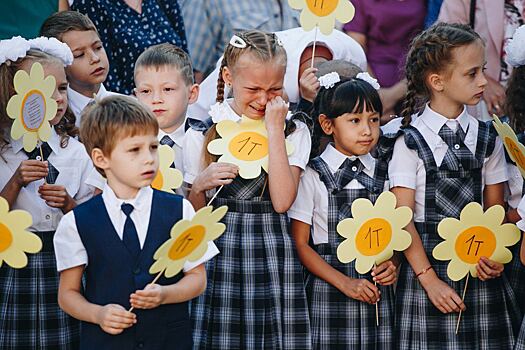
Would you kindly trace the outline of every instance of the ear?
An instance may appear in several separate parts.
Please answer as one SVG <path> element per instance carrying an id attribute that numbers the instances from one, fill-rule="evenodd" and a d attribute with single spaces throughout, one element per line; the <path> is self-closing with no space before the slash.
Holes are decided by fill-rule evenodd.
<path id="1" fill-rule="evenodd" d="M 132 95 L 136 97 L 137 95 L 137 88 L 133 88 L 132 93 L 134 94 Z"/>
<path id="2" fill-rule="evenodd" d="M 444 88 L 444 79 L 442 75 L 437 73 L 432 73 L 427 76 L 426 81 L 428 85 L 432 91 L 441 92 L 443 92 Z"/>
<path id="3" fill-rule="evenodd" d="M 333 131 L 333 121 L 326 116 L 325 114 L 320 114 L 318 120 L 321 127 L 323 131 L 326 135 L 332 135 Z"/>
<path id="4" fill-rule="evenodd" d="M 189 92 L 189 97 L 188 104 L 192 104 L 196 102 L 199 96 L 200 88 L 201 87 L 197 84 L 193 84 L 190 88 Z"/>
<path id="5" fill-rule="evenodd" d="M 224 66 L 222 72 L 221 71 L 222 77 L 226 85 L 232 85 L 232 73 L 230 69 L 226 66 Z"/>
<path id="6" fill-rule="evenodd" d="M 101 149 L 99 148 L 93 148 L 91 152 L 91 158 L 95 167 L 99 168 L 105 171 L 109 168 L 109 158 L 105 156 Z"/>

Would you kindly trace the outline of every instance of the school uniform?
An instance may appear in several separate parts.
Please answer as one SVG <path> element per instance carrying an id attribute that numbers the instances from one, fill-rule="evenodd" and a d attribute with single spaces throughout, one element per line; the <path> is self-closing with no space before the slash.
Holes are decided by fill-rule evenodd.
<path id="1" fill-rule="evenodd" d="M 180 196 L 158 191 L 148 187 L 141 188 L 133 200 L 120 200 L 107 184 L 102 193 L 65 216 L 58 229 L 54 242 L 57 253 L 57 269 L 61 271 L 73 267 L 85 265 L 85 287 L 84 296 L 89 302 L 101 305 L 116 303 L 127 309 L 130 307 L 129 296 L 138 289 L 142 289 L 155 278 L 147 272 L 154 261 L 153 256 L 159 246 L 169 239 L 172 226 L 181 219 L 190 219 L 195 214 L 191 204 Z M 188 311 L 188 302 L 163 305 L 156 308 L 147 310 L 135 309 L 138 323 L 117 336 L 105 333 L 99 325 L 83 322 L 81 333 L 81 349 L 129 349 L 133 348 L 154 349 L 166 349 L 171 348 L 175 339 L 178 349 L 192 349 L 191 327 Z M 126 243 L 123 237 L 128 214 L 135 226 L 141 250 L 136 255 Z M 205 256 L 196 262 L 186 262 L 183 270 L 188 271 L 216 255 L 218 251 L 211 241 Z M 171 279 L 161 277 L 157 283 L 163 285 L 175 284 L 184 276 L 180 273 Z M 123 204 L 131 205 L 133 209 L 130 214 L 125 213 Z"/>
<path id="2" fill-rule="evenodd" d="M 518 336 L 517 335 L 516 343 L 514 349 L 517 350 L 521 350 L 525 349 L 525 318 L 523 318 Z M 525 231 L 525 217 L 525 197 L 522 199 L 517 207 L 518 213 L 522 219 L 516 223 L 516 224 L 521 231 Z M 519 254 L 519 250 L 517 251 L 518 257 L 518 261 L 520 261 Z M 522 264 L 521 269 L 524 268 Z M 518 246 L 522 246 L 519 243 Z M 512 252 L 515 253 L 517 252 Z M 513 258 L 514 260 L 514 255 Z"/>
<path id="3" fill-rule="evenodd" d="M 397 139 L 389 169 L 390 187 L 403 187 L 415 190 L 415 200 L 414 221 L 425 251 L 436 274 L 460 295 L 465 285 L 465 279 L 453 283 L 447 276 L 448 261 L 438 261 L 433 258 L 432 249 L 443 240 L 437 233 L 438 222 L 447 217 L 458 218 L 462 209 L 470 202 L 482 203 L 484 186 L 505 182 L 507 178 L 503 147 L 490 125 L 475 119 L 464 110 L 457 119 L 448 119 L 431 110 L 428 104 L 423 113 L 407 128 L 403 129 L 404 136 Z M 484 282 L 474 278 L 470 279 L 464 302 L 467 308 L 462 317 L 459 333 L 455 334 L 458 313 L 442 314 L 431 302 L 408 263 L 401 266 L 396 293 L 396 323 L 395 336 L 398 349 L 480 349 L 511 348 L 514 343 L 514 332 L 519 319 L 518 305 L 506 275 Z"/>
<path id="4" fill-rule="evenodd" d="M 231 184 L 224 186 L 214 201 L 213 206 L 227 205 L 229 210 L 222 221 L 226 224 L 226 232 L 215 241 L 222 254 L 207 264 L 208 286 L 204 294 L 192 303 L 192 317 L 194 324 L 195 349 L 310 349 L 310 327 L 301 267 L 289 232 L 287 215 L 276 213 L 270 200 L 266 174 L 263 170 L 259 178 L 248 180 L 237 177 Z M 191 184 L 199 173 L 203 171 L 202 154 L 204 139 L 203 130 L 191 128 L 187 133 L 184 143 L 185 155 L 184 159 L 185 181 Z M 289 158 L 289 164 L 305 169 L 310 148 L 310 135 L 305 124 L 296 121 L 297 129 L 286 138 L 294 145 L 295 151 Z M 241 120 L 225 101 L 213 119 L 203 123 L 204 128 L 226 119 Z"/>
<path id="5" fill-rule="evenodd" d="M 341 220 L 352 217 L 351 208 L 353 201 L 358 198 L 366 198 L 374 202 L 381 193 L 388 187 L 386 162 L 374 159 L 370 154 L 355 157 L 348 157 L 336 150 L 330 143 L 321 155 L 311 160 L 301 180 L 296 201 L 288 213 L 290 218 L 312 225 L 312 247 L 328 264 L 351 278 L 372 280 L 370 273 L 362 275 L 355 270 L 355 261 L 348 264 L 341 263 L 337 257 L 337 248 L 344 239 L 337 232 L 336 227 Z M 309 306 L 313 349 L 391 349 L 393 345 L 394 295 L 392 286 L 383 287 L 379 286 L 382 300 L 378 303 L 380 319 L 380 327 L 376 326 L 376 307 L 348 297 L 326 281 L 308 272 L 306 280 L 306 288 Z"/>
<path id="6" fill-rule="evenodd" d="M 87 105 L 94 101 L 94 97 L 87 97 L 69 87 L 67 89 L 68 100 L 68 104 L 70 108 L 74 114 L 76 118 L 75 126 L 80 127 L 81 116 L 83 111 Z M 107 91 L 103 84 L 101 84 L 99 90 L 96 94 L 96 99 L 99 100 L 103 99 L 105 97 L 119 94 L 113 92 Z"/>
<path id="7" fill-rule="evenodd" d="M 39 236 L 43 243 L 42 250 L 36 254 L 28 254 L 28 265 L 22 269 L 13 269 L 4 263 L 0 268 L 0 328 L 0 349 L 75 349 L 78 345 L 80 323 L 65 314 L 58 306 L 57 297 L 59 277 L 56 268 L 55 255 L 52 242 L 56 228 L 63 215 L 61 210 L 49 207 L 38 193 L 38 188 L 44 183 L 43 179 L 28 184 L 22 188 L 10 210 L 21 209 L 30 212 L 33 221 L 28 230 Z M 60 147 L 60 138 L 52 128 L 50 140 L 43 146 L 44 160 L 48 160 L 50 172 L 45 182 L 64 186 L 71 197 L 79 204 L 87 200 L 93 195 L 93 188 L 85 184 L 86 177 L 93 167 L 83 145 L 73 138 L 69 138 L 66 148 Z M 23 149 L 22 139 L 12 140 L 2 151 L 0 159 L 0 188 L 4 188 L 22 162 L 35 154 L 28 156 Z M 36 153 L 40 158 L 40 152 L 37 147 Z"/>

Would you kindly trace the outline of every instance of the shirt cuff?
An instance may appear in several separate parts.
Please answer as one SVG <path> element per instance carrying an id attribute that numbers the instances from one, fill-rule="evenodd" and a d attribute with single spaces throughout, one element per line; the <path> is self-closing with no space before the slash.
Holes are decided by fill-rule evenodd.
<path id="1" fill-rule="evenodd" d="M 183 272 L 185 272 L 189 271 L 198 266 L 210 260 L 218 254 L 219 254 L 219 250 L 213 242 L 208 242 L 208 248 L 206 252 L 203 257 L 197 260 L 192 262 L 188 261 L 184 264 L 183 268 Z"/>
<path id="2" fill-rule="evenodd" d="M 497 184 L 508 181 L 508 176 L 507 172 L 505 168 L 504 168 L 500 170 L 499 171 L 495 169 L 494 170 L 489 172 L 485 171 L 485 185 L 492 185 Z"/>
<path id="3" fill-rule="evenodd" d="M 289 218 L 295 220 L 300 221 L 309 225 L 312 225 L 312 215 L 313 214 L 298 210 L 290 209 L 287 213 Z"/>
<path id="4" fill-rule="evenodd" d="M 415 190 L 417 182 L 416 181 L 416 177 L 409 175 L 398 175 L 396 176 L 390 176 L 389 178 L 390 188 L 399 187 L 403 187 Z"/>
<path id="5" fill-rule="evenodd" d="M 63 259 L 63 258 L 59 261 L 57 261 L 57 270 L 58 272 L 79 266 L 83 265 L 87 266 L 88 262 L 87 259 L 80 257 L 73 257 L 70 259 Z"/>

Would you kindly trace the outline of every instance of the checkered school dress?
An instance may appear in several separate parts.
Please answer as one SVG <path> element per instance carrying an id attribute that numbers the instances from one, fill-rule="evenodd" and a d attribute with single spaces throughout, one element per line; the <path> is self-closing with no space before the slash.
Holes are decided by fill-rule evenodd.
<path id="1" fill-rule="evenodd" d="M 224 187 L 215 200 L 214 206 L 227 205 L 229 209 L 222 222 L 226 224 L 226 231 L 215 243 L 221 253 L 206 264 L 208 286 L 203 295 L 193 302 L 191 311 L 194 322 L 194 349 L 311 349 L 310 328 L 302 268 L 289 232 L 287 215 L 275 213 L 268 195 L 267 174 L 262 174 L 257 179 L 247 180 L 237 177 L 231 184 Z"/>
<path id="2" fill-rule="evenodd" d="M 395 335 L 398 349 L 512 349 L 515 340 L 514 333 L 520 321 L 518 305 L 506 276 L 483 282 L 475 278 L 470 279 L 464 303 L 468 309 L 463 313 L 458 335 L 454 334 L 458 317 L 458 313 L 442 314 L 430 301 L 410 266 L 407 262 L 401 268 L 396 293 L 396 322 Z M 416 222 L 416 227 L 420 236 L 426 253 L 434 270 L 440 279 L 446 282 L 461 296 L 466 280 L 454 282 L 449 279 L 446 272 L 448 261 L 438 261 L 433 258 L 432 251 L 436 245 L 442 241 L 437 232 L 437 227 L 440 220 L 446 217 L 458 218 L 461 210 L 465 205 L 473 201 L 482 202 L 482 170 L 484 159 L 492 154 L 495 142 L 495 132 L 485 123 L 479 122 L 477 148 L 474 156 L 467 149 L 462 140 L 455 140 L 459 146 L 452 145 L 440 134 L 449 147 L 442 164 L 438 169 L 431 150 L 418 130 L 410 126 L 404 129 L 405 141 L 408 147 L 417 151 L 419 156 L 423 160 L 426 172 L 425 222 Z"/>
<path id="3" fill-rule="evenodd" d="M 348 297 L 327 282 L 312 274 L 308 274 L 306 281 L 306 287 L 309 305 L 312 334 L 312 345 L 314 349 L 393 349 L 393 323 L 394 295 L 392 287 L 379 287 L 381 294 L 379 305 L 380 326 L 376 326 L 376 310 L 375 306 Z M 367 198 L 374 202 L 383 190 L 387 172 L 387 162 L 377 161 L 373 179 L 363 172 L 364 167 L 358 158 L 353 163 L 348 158 L 336 173 L 332 174 L 328 166 L 320 156 L 311 160 L 309 166 L 317 172 L 328 191 L 328 243 L 313 246 L 317 253 L 334 268 L 351 278 L 372 280 L 371 274 L 361 275 L 355 269 L 355 261 L 348 264 L 341 263 L 337 258 L 336 249 L 343 239 L 336 231 L 337 224 L 342 220 L 351 216 L 351 206 L 353 201 L 358 198 Z M 362 189 L 343 189 L 352 179 L 356 179 L 366 188 Z"/>
<path id="4" fill-rule="evenodd" d="M 38 254 L 28 254 L 28 265 L 22 269 L 13 269 L 4 263 L 0 268 L 0 350 L 23 350 L 46 349 L 53 350 L 78 349 L 79 343 L 79 332 L 80 322 L 67 315 L 58 307 L 58 288 L 59 280 L 53 246 L 53 238 L 54 232 L 37 232 L 43 243 L 43 249 Z"/>

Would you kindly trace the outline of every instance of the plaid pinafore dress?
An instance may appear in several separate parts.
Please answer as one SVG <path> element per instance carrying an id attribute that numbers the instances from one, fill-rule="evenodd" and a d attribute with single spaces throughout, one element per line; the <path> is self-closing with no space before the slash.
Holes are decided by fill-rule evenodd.
<path id="1" fill-rule="evenodd" d="M 506 275 L 484 282 L 476 278 L 470 279 L 464 302 L 467 308 L 462 317 L 459 333 L 455 334 L 458 313 L 442 314 L 431 302 L 408 263 L 404 263 L 401 268 L 396 293 L 396 315 L 395 336 L 398 349 L 509 349 L 513 347 L 515 338 L 513 328 L 519 318 L 518 306 Z M 496 136 L 495 131 L 487 124 L 480 121 L 475 156 L 468 150 L 460 137 L 453 142 L 440 134 L 449 147 L 440 167 L 437 166 L 433 155 L 426 141 L 416 128 L 410 126 L 404 129 L 405 141 L 408 148 L 415 150 L 423 161 L 426 171 L 425 222 L 416 222 L 415 224 L 424 248 L 432 266 L 439 278 L 447 283 L 460 295 L 464 289 L 465 279 L 455 282 L 451 281 L 447 275 L 448 261 L 438 261 L 432 257 L 432 249 L 443 240 L 437 233 L 437 226 L 442 219 L 448 217 L 458 218 L 463 207 L 473 201 L 482 203 L 482 170 L 484 159 L 492 154 Z"/>
<path id="2" fill-rule="evenodd" d="M 394 300 L 393 286 L 379 287 L 381 294 L 379 305 L 380 326 L 376 326 L 376 310 L 375 306 L 348 297 L 327 282 L 312 274 L 307 274 L 306 285 L 312 331 L 312 344 L 314 349 L 392 349 L 393 344 Z M 383 191 L 387 174 L 387 162 L 377 160 L 373 179 L 363 172 L 364 167 L 360 160 L 351 161 L 347 159 L 336 173 L 332 174 L 328 166 L 321 157 L 315 157 L 308 165 L 318 173 L 328 192 L 328 243 L 319 244 L 312 247 L 326 262 L 339 271 L 353 279 L 367 279 L 372 281 L 371 274 L 361 275 L 355 269 L 355 261 L 348 264 L 343 264 L 338 260 L 336 251 L 338 246 L 344 239 L 336 232 L 336 226 L 341 220 L 351 217 L 351 205 L 356 198 L 366 198 L 374 202 Z M 343 189 L 352 179 L 356 179 L 366 188 L 360 189 Z"/>
<path id="3" fill-rule="evenodd" d="M 223 188 L 213 203 L 215 207 L 227 205 L 229 210 L 222 221 L 226 226 L 226 232 L 214 242 L 221 253 L 206 264 L 208 282 L 206 291 L 193 303 L 191 312 L 194 323 L 194 349 L 311 349 L 310 327 L 302 269 L 289 230 L 289 221 L 287 215 L 275 212 L 269 197 L 266 173 L 262 173 L 257 179 L 247 180 L 238 177 L 230 184 Z"/>

